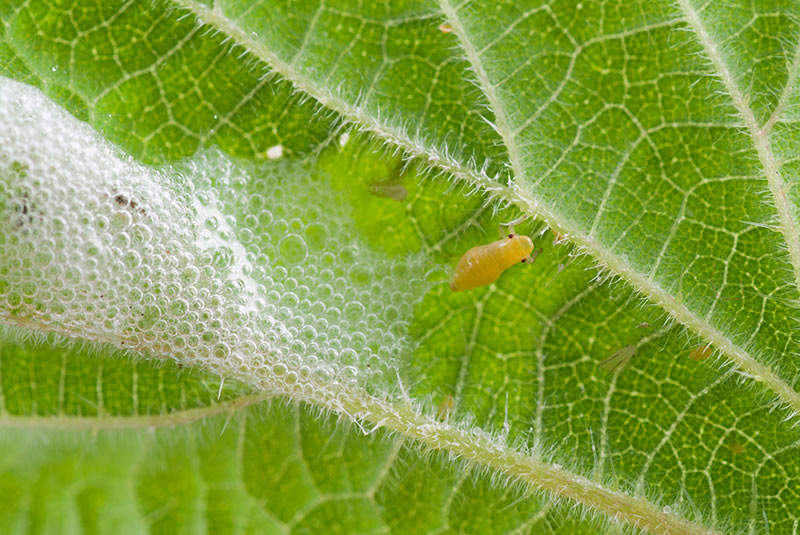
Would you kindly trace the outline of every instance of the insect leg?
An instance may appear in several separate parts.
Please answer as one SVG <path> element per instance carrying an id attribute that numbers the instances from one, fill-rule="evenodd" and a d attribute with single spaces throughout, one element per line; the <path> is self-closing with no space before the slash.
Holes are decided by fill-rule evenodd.
<path id="1" fill-rule="evenodd" d="M 521 262 L 531 264 L 535 261 L 538 256 L 542 251 L 541 247 L 540 249 L 535 250 L 532 254 L 522 260 Z"/>
<path id="2" fill-rule="evenodd" d="M 501 227 L 506 227 L 509 233 L 513 235 L 513 227 L 520 224 L 526 220 L 530 217 L 528 214 L 523 214 L 523 215 L 513 220 L 506 223 L 500 223 Z"/>

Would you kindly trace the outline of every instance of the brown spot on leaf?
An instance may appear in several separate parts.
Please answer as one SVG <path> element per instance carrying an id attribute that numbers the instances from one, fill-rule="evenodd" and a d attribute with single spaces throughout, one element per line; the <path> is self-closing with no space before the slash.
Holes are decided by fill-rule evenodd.
<path id="1" fill-rule="evenodd" d="M 689 358 L 695 361 L 701 361 L 706 359 L 713 354 L 713 348 L 709 345 L 701 345 L 692 350 L 689 354 Z"/>

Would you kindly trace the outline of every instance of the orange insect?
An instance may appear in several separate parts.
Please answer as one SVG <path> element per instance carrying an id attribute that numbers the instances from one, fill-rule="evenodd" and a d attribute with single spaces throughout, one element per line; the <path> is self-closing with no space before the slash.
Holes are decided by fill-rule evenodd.
<path id="1" fill-rule="evenodd" d="M 469 249 L 460 259 L 456 267 L 450 286 L 452 291 L 462 291 L 490 284 L 496 280 L 503 272 L 514 264 L 528 260 L 534 248 L 532 241 L 527 235 L 516 235 L 511 232 L 508 236 L 494 242 Z M 511 226 L 520 220 L 505 225 Z"/>

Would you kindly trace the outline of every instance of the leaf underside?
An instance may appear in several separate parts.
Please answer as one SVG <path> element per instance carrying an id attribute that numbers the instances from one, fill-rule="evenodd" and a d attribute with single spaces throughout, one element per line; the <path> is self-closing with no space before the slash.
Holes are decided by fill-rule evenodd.
<path id="1" fill-rule="evenodd" d="M 331 532 L 610 533 L 641 528 L 655 532 L 800 533 L 800 411 L 797 306 L 800 259 L 796 139 L 800 29 L 797 6 L 671 2 L 364 2 L 141 2 L 92 4 L 31 0 L 0 2 L 0 228 L 0 321 L 24 328 L 0 330 L 0 447 L 3 451 L 0 522 L 6 532 L 37 532 L 62 524 L 67 532 Z M 449 269 L 466 249 L 498 238 L 498 226 L 521 211 L 535 217 L 514 230 L 532 235 L 539 254 L 533 264 L 511 267 L 494 285 L 458 294 L 448 288 Z M 356 426 L 348 418 L 354 395 L 413 417 L 405 430 L 362 409 Z M 508 461 L 510 451 L 540 467 L 521 475 Z M 585 479 L 593 490 L 578 498 L 561 489 Z M 467 451 L 465 436 L 486 436 L 486 450 Z M 54 335 L 19 338 L 32 330 L 87 340 L 80 346 Z M 564 481 L 544 482 L 551 466 Z M 641 515 L 628 508 L 633 499 L 644 503 Z"/>

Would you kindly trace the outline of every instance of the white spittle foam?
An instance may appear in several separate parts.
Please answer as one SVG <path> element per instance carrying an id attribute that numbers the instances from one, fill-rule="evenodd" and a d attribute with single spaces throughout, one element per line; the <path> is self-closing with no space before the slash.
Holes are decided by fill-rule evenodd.
<path id="1" fill-rule="evenodd" d="M 132 160 L 32 87 L 0 77 L 0 226 L 0 273 L 5 273 L 0 288 L 0 321 L 70 335 L 203 366 L 224 375 L 240 378 L 268 389 L 308 381 L 367 385 L 380 390 L 394 380 L 397 357 L 414 349 L 407 330 L 415 307 L 429 287 L 424 274 L 430 262 L 420 254 L 392 260 L 360 241 L 349 212 L 324 180 L 315 177 L 307 165 L 285 160 L 255 164 L 235 161 L 213 149 L 171 166 L 152 168 Z"/>

